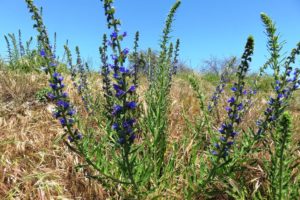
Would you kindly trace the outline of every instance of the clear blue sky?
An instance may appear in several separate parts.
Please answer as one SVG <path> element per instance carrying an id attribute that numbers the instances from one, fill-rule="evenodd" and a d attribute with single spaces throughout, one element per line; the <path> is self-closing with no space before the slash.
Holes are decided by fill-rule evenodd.
<path id="1" fill-rule="evenodd" d="M 181 6 L 177 12 L 172 34 L 173 39 L 181 38 L 181 47 L 180 58 L 196 69 L 200 66 L 203 61 L 211 56 L 215 56 L 220 58 L 234 55 L 241 56 L 248 35 L 253 35 L 255 40 L 255 52 L 251 69 L 256 69 L 265 62 L 267 54 L 266 45 L 266 37 L 264 33 L 264 28 L 260 19 L 260 13 L 265 12 L 275 21 L 283 39 L 287 42 L 285 51 L 289 52 L 300 39 L 300 0 L 294 0 L 206 0 L 182 0 Z M 63 53 L 63 43 L 68 39 L 71 47 L 80 46 L 84 58 L 93 60 L 95 69 L 100 64 L 98 50 L 103 33 L 108 33 L 105 23 L 104 11 L 100 0 L 35 0 L 36 5 L 44 7 L 44 20 L 51 36 L 56 31 L 58 35 L 58 53 Z M 171 6 L 176 0 L 115 0 L 116 14 L 122 21 L 122 30 L 128 31 L 128 36 L 123 46 L 131 49 L 135 31 L 140 30 L 140 49 L 150 48 L 158 49 L 159 41 L 166 16 Z M 7 33 L 17 33 L 18 29 L 22 30 L 24 40 L 37 33 L 32 27 L 33 23 L 29 14 L 24 0 L 1 0 L 0 15 L 0 53 L 1 57 L 6 57 L 6 46 L 3 35 Z"/>

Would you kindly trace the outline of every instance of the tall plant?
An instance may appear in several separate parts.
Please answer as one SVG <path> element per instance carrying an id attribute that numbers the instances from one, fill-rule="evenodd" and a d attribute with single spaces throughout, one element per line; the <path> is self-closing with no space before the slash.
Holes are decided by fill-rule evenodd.
<path id="1" fill-rule="evenodd" d="M 174 19 L 174 16 L 176 11 L 180 5 L 180 1 L 177 1 L 171 9 L 166 21 L 164 30 L 163 31 L 163 37 L 160 44 L 161 50 L 159 54 L 158 62 L 154 69 L 153 74 L 153 78 L 151 82 L 147 93 L 146 100 L 148 108 L 147 110 L 146 123 L 147 128 L 152 138 L 149 145 L 150 146 L 153 162 L 154 167 L 155 165 L 155 172 L 157 178 L 161 177 L 164 169 L 164 163 L 165 155 L 167 144 L 167 136 L 168 122 L 167 115 L 169 110 L 170 97 L 169 99 L 170 74 L 172 67 L 170 60 L 168 56 L 168 45 L 170 37 L 169 36 L 171 30 L 171 26 Z"/>

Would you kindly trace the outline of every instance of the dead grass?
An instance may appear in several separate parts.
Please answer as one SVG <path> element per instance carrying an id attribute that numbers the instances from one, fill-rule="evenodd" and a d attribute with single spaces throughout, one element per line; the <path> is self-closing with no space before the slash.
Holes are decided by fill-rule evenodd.
<path id="1" fill-rule="evenodd" d="M 38 89 L 46 84 L 45 79 L 34 77 L 22 77 L 18 75 L 6 74 L 2 74 L 6 80 L 2 81 L 0 87 L 4 88 L 1 92 L 1 107 L 0 112 L 2 117 L 0 119 L 0 150 L 1 154 L 0 163 L 0 199 L 101 199 L 105 199 L 105 194 L 100 185 L 85 178 L 83 172 L 76 172 L 75 167 L 81 160 L 62 144 L 60 137 L 62 133 L 60 126 L 52 116 L 47 105 L 39 103 L 34 100 L 35 93 Z"/>

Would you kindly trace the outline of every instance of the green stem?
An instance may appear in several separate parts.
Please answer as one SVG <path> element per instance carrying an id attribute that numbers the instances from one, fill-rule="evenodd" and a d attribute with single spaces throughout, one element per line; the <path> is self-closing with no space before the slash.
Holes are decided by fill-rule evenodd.
<path id="1" fill-rule="evenodd" d="M 205 183 L 201 184 L 201 188 L 205 189 L 206 185 L 215 177 L 216 171 L 218 169 L 220 160 L 221 158 L 219 155 L 215 163 L 214 164 L 212 169 L 209 174 L 207 178 L 204 182 Z"/>
<path id="2" fill-rule="evenodd" d="M 286 140 L 285 140 L 281 143 L 280 156 L 279 171 L 279 198 L 277 199 L 281 200 L 282 198 L 282 191 L 283 183 L 282 185 L 283 173 L 283 158 L 284 160 L 283 156 L 285 147 L 285 144 Z"/>
<path id="3" fill-rule="evenodd" d="M 124 163 L 128 172 L 128 178 L 130 179 L 131 183 L 134 187 L 134 192 L 135 194 L 137 190 L 138 192 L 138 188 L 133 176 L 132 167 L 132 166 L 129 161 L 129 158 L 130 146 L 126 146 L 124 149 L 124 162 L 126 163 Z"/>

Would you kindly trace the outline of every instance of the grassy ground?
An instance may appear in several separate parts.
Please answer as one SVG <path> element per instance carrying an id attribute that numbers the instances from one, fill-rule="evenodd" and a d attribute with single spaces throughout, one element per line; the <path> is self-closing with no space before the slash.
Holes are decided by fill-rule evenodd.
<path id="1" fill-rule="evenodd" d="M 52 116 L 51 111 L 52 105 L 48 103 L 43 103 L 36 100 L 36 93 L 47 85 L 46 76 L 35 74 L 23 74 L 12 72 L 0 71 L 0 199 L 107 199 L 110 195 L 96 182 L 85 178 L 84 171 L 77 171 L 75 167 L 81 160 L 66 147 L 60 138 L 63 132 L 59 124 Z M 187 74 L 177 76 L 171 89 L 171 96 L 172 102 L 169 117 L 169 132 L 170 140 L 175 141 L 180 140 L 181 135 L 186 133 L 189 130 L 186 124 L 185 117 L 192 121 L 196 121 L 198 113 L 201 112 L 198 101 L 192 89 L 186 79 Z M 256 119 L 262 112 L 266 105 L 269 93 L 267 88 L 264 92 L 259 92 L 255 97 L 253 106 L 245 117 L 242 127 L 246 127 L 254 124 Z M 300 142 L 300 95 L 298 90 L 289 109 L 293 115 L 294 135 L 294 145 L 299 146 Z M 209 99 L 214 89 L 214 83 L 208 79 L 197 75 L 203 91 L 204 95 Z M 263 180 L 263 172 L 258 169 L 252 169 L 251 185 L 262 184 Z M 217 130 L 219 123 L 224 117 L 223 108 L 229 95 L 225 92 L 219 106 L 220 118 L 215 121 L 215 129 Z M 141 100 L 147 85 L 142 84 L 139 91 Z M 75 101 L 80 101 L 73 89 L 69 87 L 69 92 L 75 97 Z M 67 85 L 70 86 L 70 80 L 67 79 Z M 100 87 L 99 85 L 95 84 L 95 88 Z M 177 196 L 180 200 L 180 191 Z"/>

